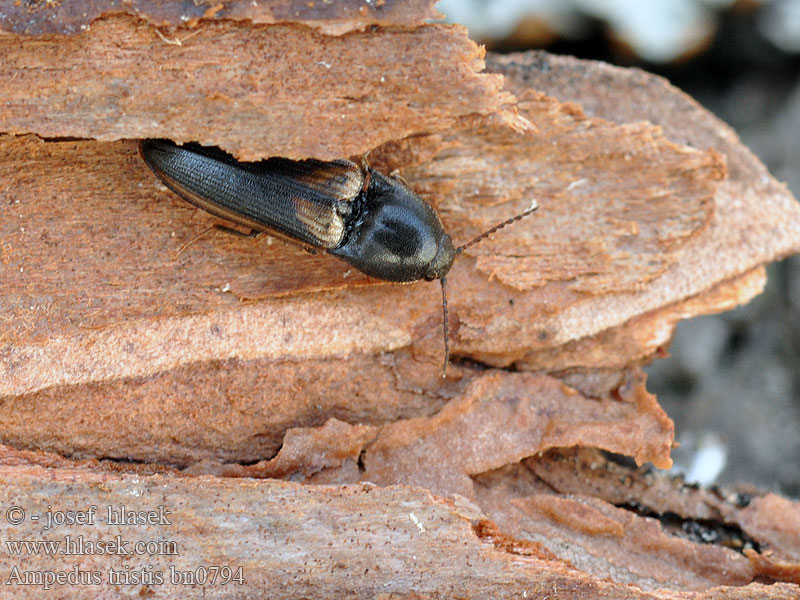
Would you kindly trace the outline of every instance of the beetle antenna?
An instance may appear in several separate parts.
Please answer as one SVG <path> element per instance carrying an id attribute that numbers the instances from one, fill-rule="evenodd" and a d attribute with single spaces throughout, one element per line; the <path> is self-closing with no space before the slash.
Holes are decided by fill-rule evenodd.
<path id="1" fill-rule="evenodd" d="M 442 290 L 443 325 L 445 354 L 442 372 L 442 378 L 446 377 L 447 370 L 449 362 L 450 348 L 449 350 L 448 319 L 447 299 L 446 288 L 446 277 L 440 279 Z"/>
<path id="2" fill-rule="evenodd" d="M 539 207 L 538 203 L 534 199 L 527 209 L 521 213 L 505 221 L 496 225 L 465 244 L 456 248 L 456 253 L 459 254 L 469 247 L 477 243 L 501 229 L 537 211 Z"/>
<path id="3" fill-rule="evenodd" d="M 539 207 L 537 202 L 533 200 L 525 211 L 496 225 L 478 236 L 472 240 L 456 249 L 456 254 L 459 254 L 469 247 L 477 243 L 501 229 L 537 211 Z M 446 377 L 450 354 L 449 342 L 448 319 L 448 313 L 446 287 L 446 277 L 440 279 L 442 290 L 443 326 L 444 337 L 445 355 L 442 373 L 442 377 Z"/>

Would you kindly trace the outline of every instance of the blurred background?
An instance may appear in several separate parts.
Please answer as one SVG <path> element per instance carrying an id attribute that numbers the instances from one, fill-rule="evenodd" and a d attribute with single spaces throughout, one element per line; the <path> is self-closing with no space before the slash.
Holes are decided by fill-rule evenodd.
<path id="1" fill-rule="evenodd" d="M 800 199 L 800 0 L 441 0 L 437 6 L 450 22 L 465 24 L 474 40 L 499 53 L 536 48 L 626 66 L 635 66 L 664 76 L 732 126 L 778 180 L 785 182 Z M 748 305 L 723 314 L 687 320 L 679 325 L 668 357 L 648 366 L 649 386 L 674 421 L 680 448 L 674 451 L 675 472 L 704 485 L 744 483 L 800 498 L 800 256 L 768 266 L 769 281 L 765 292 Z"/>

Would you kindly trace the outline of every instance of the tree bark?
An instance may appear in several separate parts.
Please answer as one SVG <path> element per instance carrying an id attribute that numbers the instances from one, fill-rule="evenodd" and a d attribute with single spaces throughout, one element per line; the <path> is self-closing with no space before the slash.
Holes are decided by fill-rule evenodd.
<path id="1" fill-rule="evenodd" d="M 32 597 L 48 586 L 72 597 L 263 597 L 333 596 L 643 598 L 788 598 L 800 595 L 800 504 L 759 490 L 704 491 L 656 472 L 671 465 L 674 426 L 647 388 L 641 365 L 664 352 L 677 320 L 732 308 L 761 292 L 765 264 L 800 250 L 800 207 L 727 127 L 665 81 L 645 73 L 540 53 L 487 57 L 459 27 L 428 24 L 430 2 L 367 6 L 230 2 L 184 16 L 170 3 L 134 2 L 116 10 L 92 1 L 83 15 L 48 3 L 5 12 L 0 39 L 0 206 L 0 468 L 4 510 L 0 597 Z M 435 208 L 458 244 L 538 202 L 541 209 L 461 254 L 448 276 L 453 365 L 442 379 L 441 293 L 436 284 L 393 285 L 371 279 L 328 255 L 312 256 L 272 238 L 253 240 L 208 230 L 217 220 L 161 187 L 137 155 L 136 138 L 159 137 L 221 146 L 242 159 L 368 157 L 373 168 L 399 175 Z M 16 542 L 57 542 L 63 548 L 76 540 L 112 542 L 131 552 L 137 541 L 160 541 L 127 556 L 82 545 L 66 556 Z M 217 580 L 184 584 L 216 567 Z M 132 524 L 108 523 L 125 506 Z"/>

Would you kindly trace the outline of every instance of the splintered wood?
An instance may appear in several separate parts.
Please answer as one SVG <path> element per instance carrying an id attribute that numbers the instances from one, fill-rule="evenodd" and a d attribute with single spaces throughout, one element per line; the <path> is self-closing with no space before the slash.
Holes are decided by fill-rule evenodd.
<path id="1" fill-rule="evenodd" d="M 270 156 L 336 158 L 364 153 L 380 143 L 425 131 L 450 128 L 460 114 L 494 114 L 514 97 L 501 92 L 502 77 L 480 73 L 482 53 L 461 28 L 438 26 L 389 29 L 379 35 L 369 29 L 332 37 L 298 24 L 257 25 L 225 21 L 208 22 L 191 31 L 169 35 L 187 38 L 180 44 L 170 44 L 153 25 L 132 17 L 117 16 L 96 19 L 89 30 L 76 35 L 0 36 L 0 98 L 0 127 L 7 133 L 33 132 L 46 137 L 89 137 L 100 140 L 165 136 L 179 142 L 198 140 L 223 147 L 244 160 Z"/>
<path id="2" fill-rule="evenodd" d="M 107 0 L 87 0 L 79 3 L 48 0 L 30 0 L 26 2 L 9 3 L 0 14 L 0 30 L 22 34 L 60 33 L 65 34 L 85 31 L 91 28 L 95 20 L 113 9 L 114 13 L 138 16 L 159 27 L 187 25 L 196 29 L 201 19 L 222 19 L 236 21 L 240 20 L 266 24 L 288 22 L 300 23 L 331 34 L 340 34 L 370 25 L 414 26 L 423 24 L 427 19 L 437 19 L 443 16 L 434 9 L 435 0 L 382 0 L 367 2 L 360 0 L 314 1 L 300 0 L 229 0 L 223 3 L 216 0 L 196 0 L 178 5 L 168 0 L 131 0 L 121 4 L 111 3 Z"/>
<path id="3" fill-rule="evenodd" d="M 674 426 L 647 388 L 641 365 L 663 352 L 679 319 L 729 309 L 759 294 L 765 282 L 764 264 L 800 250 L 800 208 L 721 122 L 663 81 L 645 74 L 538 53 L 487 58 L 460 27 L 431 24 L 433 2 L 168 2 L 138 0 L 121 5 L 94 0 L 78 11 L 71 2 L 22 2 L 0 15 L 0 282 L 0 485 L 3 511 L 14 505 L 43 520 L 0 525 L 3 540 L 119 539 L 172 541 L 180 551 L 170 554 L 25 556 L 0 553 L 1 596 L 34 597 L 43 585 L 16 585 L 27 572 L 101 572 L 100 585 L 69 585 L 69 597 L 354 597 L 397 596 L 486 598 L 797 598 L 800 594 L 800 505 L 776 495 L 699 490 L 654 471 L 669 466 Z M 457 245 L 538 202 L 540 211 L 465 251 L 448 275 L 453 366 L 443 380 L 441 292 L 437 284 L 392 285 L 370 279 L 329 255 L 313 256 L 271 238 L 245 239 L 212 229 L 217 220 L 176 197 L 159 184 L 138 156 L 136 138 L 157 137 L 222 146 L 242 159 L 368 156 L 372 167 L 399 175 L 436 208 Z M 169 510 L 169 522 L 75 524 L 44 530 L 42 522 L 59 512 L 123 506 L 137 514 Z M 244 579 L 233 586 L 182 585 L 171 577 L 214 564 L 242 570 Z M 124 570 L 137 579 L 111 582 L 110 572 Z"/>

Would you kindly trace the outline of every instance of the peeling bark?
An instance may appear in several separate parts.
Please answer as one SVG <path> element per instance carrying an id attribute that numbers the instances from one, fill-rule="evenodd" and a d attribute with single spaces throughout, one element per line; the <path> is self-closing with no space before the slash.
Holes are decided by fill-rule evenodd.
<path id="1" fill-rule="evenodd" d="M 330 596 L 641 598 L 797 598 L 800 579 L 798 503 L 770 494 L 698 489 L 644 467 L 611 460 L 600 449 L 668 468 L 674 427 L 647 389 L 640 366 L 663 352 L 677 320 L 745 303 L 764 286 L 764 264 L 800 250 L 800 208 L 728 128 L 662 80 L 642 73 L 538 53 L 487 59 L 460 28 L 426 24 L 432 3 L 387 3 L 195 3 L 182 16 L 172 2 L 89 3 L 80 15 L 70 3 L 31 3 L 3 14 L 0 75 L 0 281 L 0 476 L 4 507 L 21 506 L 29 516 L 60 510 L 170 511 L 170 524 L 76 524 L 49 529 L 31 520 L 0 526 L 4 541 L 114 538 L 174 541 L 179 554 L 118 557 L 100 554 L 17 557 L 0 553 L 0 573 L 98 570 L 103 583 L 54 588 L 73 597 Z M 369 279 L 327 255 L 311 256 L 270 238 L 255 241 L 208 230 L 217 220 L 163 190 L 138 157 L 134 140 L 145 135 L 218 144 L 249 160 L 274 155 L 332 158 L 369 153 L 372 166 L 397 173 L 436 208 L 455 241 L 465 241 L 537 200 L 541 211 L 469 249 L 448 274 L 454 362 L 447 380 L 441 379 L 441 293 L 435 284 L 391 285 Z M 152 582 L 152 574 L 218 564 L 243 569 L 245 581 L 235 587 Z M 137 582 L 109 584 L 109 568 L 140 573 Z M 18 597 L 39 593 L 40 585 L 3 587 Z"/>

